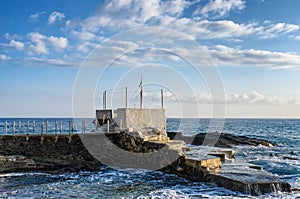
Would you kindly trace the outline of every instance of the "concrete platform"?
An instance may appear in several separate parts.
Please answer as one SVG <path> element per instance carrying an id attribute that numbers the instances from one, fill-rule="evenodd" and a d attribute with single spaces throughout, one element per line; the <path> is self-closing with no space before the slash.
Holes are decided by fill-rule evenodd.
<path id="1" fill-rule="evenodd" d="M 193 167 L 196 169 L 201 169 L 205 168 L 208 171 L 213 170 L 217 170 L 221 169 L 222 165 L 221 158 L 214 156 L 209 155 L 199 156 L 195 154 L 188 152 L 186 154 L 185 164 L 188 166 Z"/>
<path id="2" fill-rule="evenodd" d="M 245 166 L 232 164 L 223 164 L 222 170 L 210 172 L 206 177 L 206 181 L 214 183 L 218 185 L 232 190 L 241 192 L 246 194 L 255 195 L 259 195 L 271 192 L 282 191 L 290 191 L 290 186 L 287 182 L 282 181 L 276 176 L 267 172 L 255 169 L 249 168 L 247 164 Z"/>
<path id="3" fill-rule="evenodd" d="M 212 155 L 216 155 L 217 157 L 221 157 L 221 154 L 223 154 L 225 159 L 227 159 L 231 160 L 235 158 L 236 151 L 230 148 L 211 147 L 207 146 L 192 146 L 192 151 L 193 153 L 198 152 L 200 156 L 201 155 L 206 155 L 204 154 Z"/>

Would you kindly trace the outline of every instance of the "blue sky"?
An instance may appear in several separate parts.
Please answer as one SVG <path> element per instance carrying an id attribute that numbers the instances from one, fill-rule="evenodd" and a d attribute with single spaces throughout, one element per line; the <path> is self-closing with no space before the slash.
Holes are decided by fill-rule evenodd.
<path id="1" fill-rule="evenodd" d="M 138 93 L 137 86 L 142 75 L 145 88 L 145 107 L 155 107 L 159 102 L 159 96 L 154 90 L 164 87 L 167 112 L 169 117 L 211 117 L 212 113 L 211 101 L 213 97 L 205 78 L 201 77 L 185 59 L 190 58 L 194 64 L 201 62 L 203 68 L 212 64 L 205 61 L 205 56 L 195 48 L 190 47 L 190 42 L 196 42 L 201 50 L 210 56 L 221 77 L 224 89 L 224 98 L 217 103 L 226 103 L 226 117 L 300 118 L 300 15 L 299 11 L 300 5 L 299 0 L 202 0 L 194 1 L 176 0 L 172 1 L 158 0 L 147 1 L 129 0 L 103 1 L 91 0 L 87 2 L 79 1 L 9 1 L 5 0 L 0 2 L 0 93 L 0 117 L 65 117 L 72 116 L 73 91 L 80 69 L 94 60 L 97 66 L 104 68 L 101 64 L 121 52 L 122 56 L 113 62 L 98 79 L 93 99 L 86 99 L 82 106 L 90 102 L 96 109 L 102 105 L 101 97 L 104 89 L 128 86 L 132 93 Z M 110 95 L 110 103 L 116 106 L 123 104 L 122 95 Z M 138 103 L 138 96 L 135 94 L 130 97 L 130 107 Z M 93 116 L 94 111 L 88 108 L 82 116 Z M 176 46 L 176 56 L 168 51 Z M 144 32 L 143 28 L 154 28 Z M 82 96 L 87 95 L 83 91 Z"/>

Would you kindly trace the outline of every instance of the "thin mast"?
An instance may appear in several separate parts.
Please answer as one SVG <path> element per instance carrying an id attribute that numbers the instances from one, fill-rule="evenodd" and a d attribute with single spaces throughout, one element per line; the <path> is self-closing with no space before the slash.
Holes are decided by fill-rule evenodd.
<path id="1" fill-rule="evenodd" d="M 139 85 L 140 91 L 140 109 L 142 109 L 143 105 L 143 101 L 142 103 L 143 98 L 143 94 L 142 83 L 142 77 L 141 75 L 141 80 Z"/>

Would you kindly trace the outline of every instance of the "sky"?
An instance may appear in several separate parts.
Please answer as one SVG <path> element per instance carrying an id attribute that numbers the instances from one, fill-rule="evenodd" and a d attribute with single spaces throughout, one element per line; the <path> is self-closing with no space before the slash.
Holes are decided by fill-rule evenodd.
<path id="1" fill-rule="evenodd" d="M 0 117 L 93 117 L 95 108 L 102 108 L 102 92 L 108 89 L 108 107 L 113 108 L 122 107 L 125 103 L 125 91 L 124 87 L 128 87 L 130 108 L 139 106 L 139 85 L 142 76 L 143 88 L 144 108 L 160 108 L 160 89 L 164 89 L 164 102 L 168 117 L 200 117 L 253 118 L 300 118 L 300 1 L 296 0 L 198 0 L 194 1 L 178 0 L 169 1 L 163 0 L 139 1 L 140 0 L 90 1 L 67 0 L 63 1 L 3 0 L 0 5 Z M 220 108 L 220 114 L 213 113 Z"/>

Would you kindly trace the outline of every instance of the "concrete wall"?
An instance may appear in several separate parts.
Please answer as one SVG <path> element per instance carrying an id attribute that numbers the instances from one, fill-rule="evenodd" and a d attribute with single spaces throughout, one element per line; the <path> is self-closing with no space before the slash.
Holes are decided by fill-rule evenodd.
<path id="1" fill-rule="evenodd" d="M 165 109 L 148 109 L 120 108 L 122 109 L 117 109 L 117 116 L 115 119 L 119 126 L 121 126 L 124 128 L 122 129 L 127 128 L 133 131 L 135 131 L 142 132 L 145 127 L 155 128 L 160 130 L 162 135 L 166 135 L 166 116 Z"/>
<path id="2" fill-rule="evenodd" d="M 65 135 L 30 135 L 29 139 L 24 135 L 13 136 L 7 135 L 0 135 L 0 155 L 6 156 L 15 155 L 22 155 L 37 161 L 45 162 L 49 162 L 53 164 L 53 169 L 57 169 L 57 167 L 71 167 L 78 170 L 82 169 L 97 170 L 101 164 L 94 157 L 90 155 L 83 143 L 78 134 L 71 135 L 73 136 Z"/>

